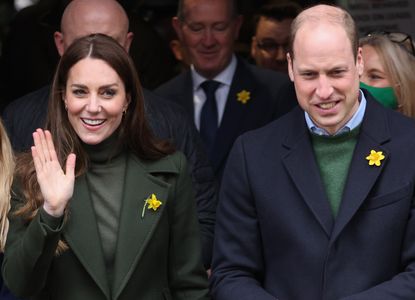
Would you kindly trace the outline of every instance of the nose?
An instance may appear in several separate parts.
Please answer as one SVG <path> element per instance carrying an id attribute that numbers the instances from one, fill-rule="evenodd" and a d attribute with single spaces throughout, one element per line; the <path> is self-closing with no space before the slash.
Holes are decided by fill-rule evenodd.
<path id="1" fill-rule="evenodd" d="M 328 99 L 332 94 L 334 90 L 332 85 L 330 81 L 327 77 L 323 75 L 319 77 L 318 81 L 318 85 L 316 91 L 316 95 L 321 99 Z"/>
<path id="2" fill-rule="evenodd" d="M 211 47 L 215 45 L 216 41 L 213 30 L 210 28 L 206 28 L 203 33 L 202 42 L 205 47 Z"/>
<path id="3" fill-rule="evenodd" d="M 88 100 L 86 108 L 88 112 L 93 113 L 98 113 L 100 112 L 100 108 L 99 99 L 97 95 L 92 93 Z"/>

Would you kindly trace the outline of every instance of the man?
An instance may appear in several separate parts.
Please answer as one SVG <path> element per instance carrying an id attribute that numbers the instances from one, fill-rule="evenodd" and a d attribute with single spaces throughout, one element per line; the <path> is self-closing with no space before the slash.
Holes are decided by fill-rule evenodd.
<path id="1" fill-rule="evenodd" d="M 60 30 L 61 17 L 66 6 L 71 0 L 38 0 L 36 4 L 25 8 L 15 14 L 10 25 L 10 29 L 5 37 L 0 64 L 0 112 L 3 112 L 7 104 L 16 99 L 42 87 L 51 82 L 59 57 L 52 37 L 55 31 Z M 153 28 L 148 23 L 143 21 L 139 14 L 130 10 L 130 30 L 144 42 L 137 42 L 137 38 L 131 42 L 130 53 L 140 76 L 140 83 L 147 88 L 152 89 L 167 81 L 177 74 L 174 70 L 175 62 L 165 42 Z"/>
<path id="2" fill-rule="evenodd" d="M 191 70 L 180 75 L 158 88 L 155 92 L 182 105 L 195 123 L 200 132 L 217 176 L 220 180 L 227 156 L 232 145 L 237 136 L 246 131 L 260 127 L 286 112 L 296 103 L 289 98 L 285 99 L 280 95 L 283 86 L 289 82 L 286 76 L 249 65 L 234 55 L 234 42 L 238 35 L 242 20 L 241 16 L 237 14 L 236 0 L 179 0 L 177 17 L 173 17 L 173 26 L 190 59 L 191 64 Z"/>
<path id="3" fill-rule="evenodd" d="M 271 4 L 261 7 L 254 18 L 255 26 L 255 33 L 252 38 L 251 47 L 251 56 L 255 61 L 257 66 L 281 72 L 288 73 L 286 54 L 288 50 L 290 27 L 293 20 L 301 10 L 301 8 L 296 2 L 284 2 Z"/>
<path id="4" fill-rule="evenodd" d="M 414 203 L 415 165 L 412 161 L 415 150 L 415 125 L 413 121 L 378 104 L 367 91 L 359 91 L 359 77 L 363 71 L 363 63 L 355 25 L 350 15 L 340 8 L 324 5 L 318 5 L 303 11 L 293 22 L 288 58 L 290 79 L 294 81 L 299 107 L 266 127 L 246 134 L 236 141 L 226 168 L 219 200 L 212 267 L 212 293 L 215 300 L 249 299 L 264 300 L 287 299 L 327 300 L 336 299 L 358 300 L 415 299 L 415 234 Z"/>
<path id="5" fill-rule="evenodd" d="M 180 107 L 155 95 L 149 91 L 144 90 L 144 96 L 147 116 L 150 124 L 157 137 L 171 140 L 178 150 L 182 151 L 189 161 L 191 175 L 195 190 L 199 221 L 201 226 L 203 255 L 203 261 L 206 267 L 210 265 L 216 205 L 216 190 L 213 173 L 200 143 L 200 139 L 192 123 Z M 128 19 L 122 7 L 115 0 L 73 0 L 66 8 L 61 21 L 61 31 L 54 34 L 55 43 L 60 55 L 64 53 L 65 49 L 77 38 L 93 33 L 102 33 L 110 36 L 117 40 L 127 51 L 133 39 L 133 33 L 128 32 Z M 46 115 L 49 92 L 49 85 L 15 101 L 9 105 L 4 113 L 4 121 L 13 146 L 16 151 L 26 151 L 33 143 L 32 133 L 39 127 L 43 127 Z"/>

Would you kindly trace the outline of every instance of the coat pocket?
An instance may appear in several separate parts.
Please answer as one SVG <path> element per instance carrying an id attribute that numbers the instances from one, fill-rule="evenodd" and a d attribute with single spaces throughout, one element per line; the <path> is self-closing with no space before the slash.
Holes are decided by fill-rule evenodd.
<path id="1" fill-rule="evenodd" d="M 361 208 L 361 210 L 371 210 L 383 207 L 394 203 L 412 196 L 412 192 L 413 188 L 412 184 L 407 184 L 405 185 L 400 187 L 392 191 L 385 194 L 379 195 L 377 195 L 366 200 L 363 204 Z"/>

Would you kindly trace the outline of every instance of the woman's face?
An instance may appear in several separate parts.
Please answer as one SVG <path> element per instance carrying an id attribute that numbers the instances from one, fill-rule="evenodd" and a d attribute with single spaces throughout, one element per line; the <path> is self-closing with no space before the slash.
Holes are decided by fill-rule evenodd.
<path id="1" fill-rule="evenodd" d="M 125 87 L 123 82 L 114 69 L 112 69 L 104 60 L 89 58 L 85 58 L 73 65 L 69 72 L 64 99 L 68 114 L 68 118 L 70 123 L 79 137 L 84 143 L 92 145 L 99 144 L 110 136 L 119 126 L 122 120 L 123 112 L 127 109 L 128 103 Z"/>
<path id="2" fill-rule="evenodd" d="M 390 87 L 391 84 L 385 71 L 385 69 L 376 50 L 370 45 L 364 45 L 362 48 L 362 54 L 364 65 L 364 70 L 360 80 L 364 83 L 370 86 L 382 88 L 383 87 Z"/>

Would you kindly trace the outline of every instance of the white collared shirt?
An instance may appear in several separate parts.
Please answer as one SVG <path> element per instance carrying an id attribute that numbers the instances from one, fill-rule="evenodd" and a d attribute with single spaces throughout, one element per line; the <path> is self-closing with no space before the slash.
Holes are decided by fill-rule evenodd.
<path id="1" fill-rule="evenodd" d="M 215 93 L 216 103 L 217 101 L 218 117 L 218 128 L 221 123 L 225 108 L 227 99 L 232 81 L 236 69 L 237 63 L 237 58 L 233 55 L 230 62 L 226 68 L 220 73 L 215 77 L 211 79 L 220 82 L 220 84 Z M 191 73 L 193 84 L 193 93 L 195 124 L 198 130 L 200 127 L 200 116 L 203 105 L 206 100 L 206 96 L 203 90 L 200 85 L 205 81 L 208 80 L 202 76 L 195 70 L 193 65 L 191 65 Z"/>
<path id="2" fill-rule="evenodd" d="M 358 109 L 349 121 L 332 136 L 334 136 L 349 132 L 359 126 L 363 120 L 366 108 L 366 103 L 367 101 L 362 91 L 359 90 L 360 97 L 360 101 Z M 311 132 L 317 135 L 324 136 L 331 136 L 326 130 L 319 127 L 314 123 L 308 113 L 304 111 L 306 123 L 308 127 Z"/>

